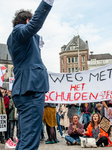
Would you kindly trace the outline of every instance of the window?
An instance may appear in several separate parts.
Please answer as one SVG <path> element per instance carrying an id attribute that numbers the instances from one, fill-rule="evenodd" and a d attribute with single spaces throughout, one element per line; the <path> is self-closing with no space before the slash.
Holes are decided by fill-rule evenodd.
<path id="1" fill-rule="evenodd" d="M 71 68 L 68 68 L 68 73 L 70 73 L 71 72 Z"/>
<path id="2" fill-rule="evenodd" d="M 85 70 L 85 67 L 83 67 L 82 70 Z"/>
<path id="3" fill-rule="evenodd" d="M 70 50 L 75 50 L 75 46 L 70 46 Z"/>
<path id="4" fill-rule="evenodd" d="M 68 63 L 70 63 L 70 58 L 68 58 Z"/>
<path id="5" fill-rule="evenodd" d="M 85 62 L 85 56 L 82 56 L 82 62 Z"/>
<path id="6" fill-rule="evenodd" d="M 62 73 L 64 73 L 64 69 L 62 69 Z"/>
<path id="7" fill-rule="evenodd" d="M 72 57 L 72 63 L 74 63 L 74 57 Z"/>
<path id="8" fill-rule="evenodd" d="M 78 67 L 77 68 L 76 66 L 75 71 L 78 72 Z"/>
<path id="9" fill-rule="evenodd" d="M 64 63 L 64 59 L 62 57 L 62 66 Z"/>
<path id="10" fill-rule="evenodd" d="M 74 72 L 74 68 L 72 68 L 72 74 Z"/>
<path id="11" fill-rule="evenodd" d="M 75 57 L 75 62 L 78 62 L 78 57 Z"/>

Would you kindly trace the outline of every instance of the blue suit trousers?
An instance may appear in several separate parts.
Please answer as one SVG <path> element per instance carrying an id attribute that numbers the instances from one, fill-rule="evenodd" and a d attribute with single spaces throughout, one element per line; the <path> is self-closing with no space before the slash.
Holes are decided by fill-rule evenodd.
<path id="1" fill-rule="evenodd" d="M 44 107 L 45 97 L 45 93 L 36 93 L 26 96 L 17 95 L 13 97 L 13 100 L 16 107 L 18 111 L 18 117 L 19 129 L 19 133 L 18 137 L 19 139 L 18 143 L 16 147 L 16 150 L 37 150 L 39 146 L 41 132 L 42 124 L 42 120 Z"/>

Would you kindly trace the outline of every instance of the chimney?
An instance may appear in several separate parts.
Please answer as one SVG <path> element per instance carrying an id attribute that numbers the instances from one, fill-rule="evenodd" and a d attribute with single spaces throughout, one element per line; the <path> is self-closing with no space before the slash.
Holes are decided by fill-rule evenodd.
<path id="1" fill-rule="evenodd" d="M 92 54 L 90 55 L 93 55 L 93 51 L 89 52 Z"/>
<path id="2" fill-rule="evenodd" d="M 88 45 L 88 41 L 86 39 L 85 43 Z"/>

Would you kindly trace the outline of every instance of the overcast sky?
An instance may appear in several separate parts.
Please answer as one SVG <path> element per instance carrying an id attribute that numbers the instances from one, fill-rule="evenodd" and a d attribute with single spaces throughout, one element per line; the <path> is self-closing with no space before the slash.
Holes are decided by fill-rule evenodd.
<path id="1" fill-rule="evenodd" d="M 80 36 L 84 41 L 88 40 L 89 46 L 89 50 L 94 52 L 95 54 L 98 53 L 111 53 L 112 55 L 112 0 L 57 0 L 53 0 L 55 1 L 52 9 L 48 17 L 45 22 L 43 27 L 39 32 L 38 34 L 42 36 L 44 40 L 45 44 L 43 48 L 42 49 L 42 58 L 45 65 L 49 71 L 56 72 L 60 72 L 59 57 L 59 53 L 61 50 L 61 46 L 68 43 L 78 32 Z M 15 11 L 21 9 L 21 8 L 25 9 L 29 9 L 32 10 L 32 14 L 35 11 L 41 1 L 42 0 L 0 0 L 0 43 L 6 44 L 7 39 L 9 35 L 13 28 L 12 27 L 12 22 L 11 22 L 14 16 Z"/>

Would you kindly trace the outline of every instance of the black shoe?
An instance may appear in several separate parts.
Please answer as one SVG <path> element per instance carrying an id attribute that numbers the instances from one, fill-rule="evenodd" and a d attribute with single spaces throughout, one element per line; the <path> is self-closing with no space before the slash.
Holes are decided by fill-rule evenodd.
<path id="1" fill-rule="evenodd" d="M 1 143 L 4 144 L 5 144 L 5 140 L 1 140 Z"/>
<path id="2" fill-rule="evenodd" d="M 58 138 L 55 142 L 56 143 L 60 142 L 59 141 Z"/>
<path id="3" fill-rule="evenodd" d="M 103 144 L 100 144 L 99 147 L 103 147 Z"/>

